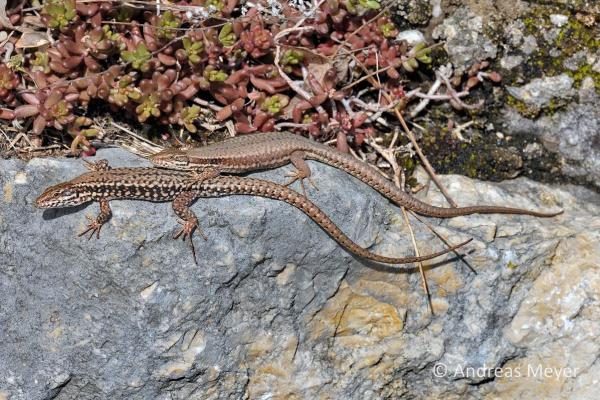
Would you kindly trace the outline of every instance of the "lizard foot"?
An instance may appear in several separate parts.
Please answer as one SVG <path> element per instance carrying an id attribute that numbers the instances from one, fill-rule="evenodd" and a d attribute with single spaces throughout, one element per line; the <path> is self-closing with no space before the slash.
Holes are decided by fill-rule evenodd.
<path id="1" fill-rule="evenodd" d="M 183 241 L 188 238 L 191 248 L 194 261 L 196 265 L 198 265 L 195 250 L 194 244 L 192 238 L 194 231 L 198 229 L 198 232 L 204 240 L 208 240 L 207 236 L 203 232 L 198 226 L 198 221 L 180 221 L 176 221 L 183 226 L 182 229 L 173 236 L 173 239 L 177 239 L 181 236 Z"/>
<path id="2" fill-rule="evenodd" d="M 88 224 L 87 229 L 82 232 L 78 235 L 80 237 L 84 235 L 89 232 L 91 232 L 89 237 L 88 238 L 89 241 L 94 235 L 95 232 L 96 234 L 96 238 L 99 239 L 100 230 L 103 225 L 103 224 L 92 218 L 88 216 L 85 217 L 91 222 Z"/>
<path id="3" fill-rule="evenodd" d="M 286 172 L 285 176 L 293 178 L 288 181 L 288 182 L 283 185 L 285 186 L 289 186 L 295 182 L 299 180 L 302 190 L 304 196 L 307 197 L 306 189 L 304 184 L 304 180 L 308 180 L 308 181 L 313 188 L 318 191 L 319 190 L 312 178 L 303 175 L 297 171 Z"/>

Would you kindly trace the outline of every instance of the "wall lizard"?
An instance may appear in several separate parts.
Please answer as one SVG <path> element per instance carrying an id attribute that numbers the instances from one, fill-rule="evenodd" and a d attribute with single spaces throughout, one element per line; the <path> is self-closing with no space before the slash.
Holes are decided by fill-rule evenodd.
<path id="1" fill-rule="evenodd" d="M 291 174 L 292 179 L 287 185 L 299 180 L 310 179 L 311 171 L 305 159 L 312 159 L 332 166 L 348 173 L 372 187 L 394 203 L 422 215 L 445 218 L 478 213 L 524 214 L 539 217 L 554 217 L 563 211 L 547 213 L 499 206 L 477 206 L 450 208 L 437 207 L 425 203 L 413 197 L 396 187 L 393 182 L 385 178 L 372 166 L 330 147 L 295 134 L 283 132 L 270 132 L 237 136 L 211 145 L 184 150 L 172 148 L 164 150 L 150 157 L 150 161 L 157 166 L 173 169 L 186 170 L 202 170 L 206 168 L 214 168 L 220 173 L 231 173 L 236 174 L 263 169 L 275 168 L 291 162 L 297 170 Z"/>
<path id="2" fill-rule="evenodd" d="M 111 216 L 109 201 L 116 199 L 144 200 L 156 202 L 172 201 L 175 214 L 181 218 L 183 227 L 174 237 L 189 238 L 195 263 L 196 259 L 192 235 L 197 228 L 201 235 L 206 238 L 198 227 L 198 219 L 189 207 L 198 197 L 219 197 L 233 195 L 254 195 L 283 201 L 301 210 L 342 246 L 349 251 L 361 257 L 386 264 L 406 264 L 431 259 L 456 249 L 471 241 L 470 239 L 439 252 L 419 257 L 394 258 L 377 255 L 356 244 L 341 231 L 326 214 L 304 196 L 289 188 L 269 181 L 239 176 L 220 176 L 216 170 L 207 169 L 200 173 L 150 168 L 110 168 L 106 160 L 85 164 L 91 171 L 66 182 L 49 187 L 36 199 L 36 207 L 41 208 L 70 207 L 93 201 L 100 202 L 100 213 L 79 236 L 91 232 L 89 239 L 95 234 L 99 237 L 101 227 Z"/>

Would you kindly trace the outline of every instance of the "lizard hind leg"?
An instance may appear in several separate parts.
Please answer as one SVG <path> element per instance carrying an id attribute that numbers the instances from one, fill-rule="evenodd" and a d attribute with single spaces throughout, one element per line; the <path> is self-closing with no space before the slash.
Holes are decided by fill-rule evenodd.
<path id="1" fill-rule="evenodd" d="M 96 232 L 96 238 L 99 239 L 100 232 L 101 228 L 110 218 L 112 214 L 109 204 L 108 200 L 103 199 L 99 200 L 100 206 L 100 213 L 95 219 L 88 216 L 85 217 L 91 222 L 89 223 L 86 230 L 85 230 L 78 235 L 80 237 L 84 235 L 89 232 L 91 232 L 87 240 L 90 240 Z"/>
<path id="2" fill-rule="evenodd" d="M 197 230 L 204 240 L 208 239 L 199 227 L 198 219 L 189 207 L 196 198 L 196 193 L 191 191 L 184 191 L 174 198 L 172 206 L 176 215 L 182 219 L 182 221 L 177 221 L 184 226 L 172 237 L 175 239 L 182 237 L 183 240 L 188 239 L 190 244 L 194 261 L 196 265 L 198 265 L 192 237 L 195 230 Z"/>
<path id="3" fill-rule="evenodd" d="M 294 165 L 296 171 L 292 171 L 285 174 L 285 176 L 293 178 L 283 185 L 288 186 L 299 180 L 304 195 L 306 198 L 306 189 L 304 184 L 304 180 L 307 179 L 308 181 L 315 190 L 319 190 L 314 182 L 311 177 L 311 171 L 308 165 L 305 160 L 305 156 L 304 152 L 300 151 L 296 151 L 291 154 L 290 158 L 290 162 Z"/>

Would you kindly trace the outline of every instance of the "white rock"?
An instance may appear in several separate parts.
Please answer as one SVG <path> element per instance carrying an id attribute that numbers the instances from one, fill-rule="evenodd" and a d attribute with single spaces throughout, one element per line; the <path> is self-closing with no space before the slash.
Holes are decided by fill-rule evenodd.
<path id="1" fill-rule="evenodd" d="M 551 22 L 552 22 L 555 26 L 560 27 L 564 26 L 568 21 L 568 17 L 567 15 L 557 14 L 551 14 L 550 17 Z"/>
<path id="2" fill-rule="evenodd" d="M 417 30 L 406 30 L 401 32 L 397 35 L 396 40 L 400 41 L 405 40 L 409 45 L 414 46 L 420 43 L 425 42 L 425 38 L 422 32 L 421 32 Z"/>

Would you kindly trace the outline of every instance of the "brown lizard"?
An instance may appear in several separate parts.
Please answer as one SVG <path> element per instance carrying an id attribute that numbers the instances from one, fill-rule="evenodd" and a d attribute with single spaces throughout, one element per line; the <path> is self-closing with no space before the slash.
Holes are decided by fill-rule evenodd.
<path id="1" fill-rule="evenodd" d="M 299 179 L 304 190 L 303 179 L 310 179 L 311 171 L 305 159 L 312 159 L 332 166 L 348 173 L 372 187 L 396 204 L 422 215 L 445 218 L 478 213 L 524 214 L 539 217 L 552 217 L 562 213 L 562 211 L 548 213 L 498 206 L 475 206 L 451 208 L 436 207 L 425 203 L 413 197 L 396 187 L 392 182 L 381 175 L 374 167 L 351 156 L 340 152 L 330 147 L 295 134 L 283 132 L 270 132 L 237 136 L 211 145 L 184 150 L 172 148 L 164 150 L 150 157 L 150 161 L 157 166 L 181 170 L 193 170 L 214 169 L 220 173 L 231 173 L 236 174 L 282 166 L 291 162 L 297 170 L 289 175 L 293 177 L 287 186 Z"/>
<path id="2" fill-rule="evenodd" d="M 386 264 L 406 264 L 431 259 L 456 249 L 468 243 L 471 239 L 450 247 L 446 250 L 424 256 L 400 258 L 387 257 L 374 254 L 358 245 L 345 235 L 320 209 L 304 196 L 284 186 L 264 180 L 233 176 L 219 176 L 216 171 L 208 169 L 200 173 L 148 168 L 110 168 L 106 160 L 86 164 L 91 171 L 69 181 L 49 187 L 36 199 L 36 207 L 41 208 L 50 208 L 74 206 L 96 200 L 100 203 L 100 213 L 79 236 L 91 232 L 89 239 L 95 234 L 99 237 L 101 227 L 108 221 L 111 215 L 109 200 L 121 199 L 146 200 L 156 202 L 172 201 L 175 214 L 181 218 L 183 227 L 174 237 L 189 238 L 195 263 L 196 258 L 191 234 L 198 228 L 198 219 L 189 207 L 198 197 L 219 197 L 231 195 L 254 195 L 283 201 L 301 210 L 342 246 L 351 252 L 361 257 Z"/>

